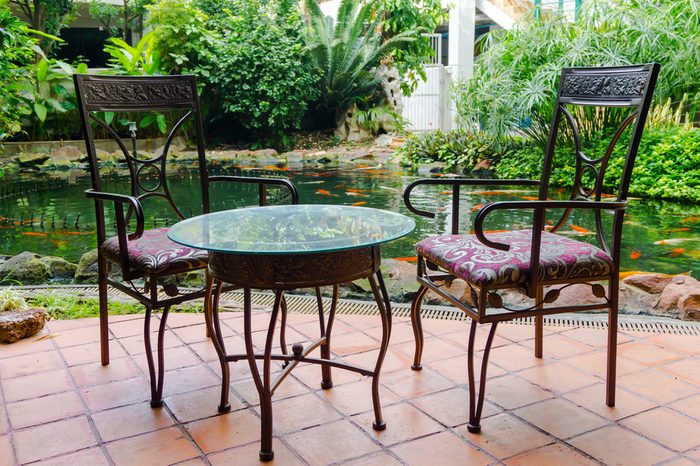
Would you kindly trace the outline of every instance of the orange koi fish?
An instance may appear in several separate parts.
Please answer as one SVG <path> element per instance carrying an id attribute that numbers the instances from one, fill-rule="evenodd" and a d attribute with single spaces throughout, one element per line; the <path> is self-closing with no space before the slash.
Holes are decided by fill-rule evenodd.
<path id="1" fill-rule="evenodd" d="M 639 259 L 642 255 L 642 253 L 636 250 L 634 250 L 629 254 L 630 259 L 635 260 Z"/>
<path id="2" fill-rule="evenodd" d="M 679 232 L 690 231 L 690 228 L 686 227 L 680 227 L 678 228 L 671 228 L 665 229 L 662 231 L 669 232 Z"/>
<path id="3" fill-rule="evenodd" d="M 357 193 L 362 193 L 367 192 L 367 190 L 354 188 L 346 188 L 346 192 Z M 337 188 L 343 187 L 342 186 L 342 185 L 337 186 Z"/>
<path id="4" fill-rule="evenodd" d="M 522 199 L 532 201 L 536 201 L 540 200 L 540 198 L 536 196 L 521 196 Z"/>
<path id="5" fill-rule="evenodd" d="M 484 205 L 482 204 L 476 204 L 475 207 L 474 205 L 470 211 L 473 213 L 481 209 Z"/>
<path id="6" fill-rule="evenodd" d="M 417 257 L 413 256 L 408 256 L 410 257 L 399 257 L 393 258 L 393 260 L 409 262 L 413 262 L 417 261 Z"/>
<path id="7" fill-rule="evenodd" d="M 452 191 L 443 191 L 439 192 L 439 195 L 448 195 L 452 194 Z"/>
<path id="8" fill-rule="evenodd" d="M 678 244 L 689 241 L 696 241 L 700 240 L 700 238 L 696 237 L 692 237 L 688 238 L 673 238 L 655 241 L 654 244 L 657 245 L 673 245 Z"/>
<path id="9" fill-rule="evenodd" d="M 360 206 L 365 205 L 368 203 L 365 201 L 362 201 L 358 202 L 351 204 L 351 206 Z"/>
<path id="10" fill-rule="evenodd" d="M 700 216 L 691 216 L 681 220 L 681 223 L 685 224 L 686 223 L 693 223 L 700 222 Z"/>
<path id="11" fill-rule="evenodd" d="M 663 254 L 666 256 L 672 257 L 676 257 L 681 255 L 686 252 L 684 248 L 676 248 Z"/>
<path id="12" fill-rule="evenodd" d="M 57 234 L 73 236 L 88 235 L 94 234 L 94 232 L 89 232 L 71 231 L 65 231 Z"/>
<path id="13" fill-rule="evenodd" d="M 20 234 L 27 236 L 43 237 L 47 236 L 47 233 L 37 232 L 23 232 Z"/>
<path id="14" fill-rule="evenodd" d="M 571 224 L 571 228 L 576 232 L 579 233 L 586 234 L 590 233 L 590 230 L 587 229 L 576 225 L 575 224 Z"/>
<path id="15" fill-rule="evenodd" d="M 326 196 L 333 196 L 329 191 L 322 189 L 320 189 L 316 191 L 316 194 L 318 194 Z"/>
<path id="16" fill-rule="evenodd" d="M 478 195 L 503 195 L 507 193 L 506 191 L 476 191 L 472 193 Z"/>
<path id="17" fill-rule="evenodd" d="M 362 197 L 367 197 L 367 195 L 365 194 L 360 193 L 356 192 L 351 192 L 347 191 L 345 194 L 349 196 Z"/>

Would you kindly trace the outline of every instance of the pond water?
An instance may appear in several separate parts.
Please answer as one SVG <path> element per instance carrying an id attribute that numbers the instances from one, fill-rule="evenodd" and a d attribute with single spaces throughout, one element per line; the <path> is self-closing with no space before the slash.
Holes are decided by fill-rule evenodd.
<path id="1" fill-rule="evenodd" d="M 0 255 L 13 255 L 23 251 L 30 251 L 45 255 L 55 255 L 77 262 L 81 255 L 96 246 L 94 204 L 82 192 L 90 187 L 90 181 L 83 170 L 48 174 L 27 174 L 5 178 L 0 189 Z M 397 167 L 345 166 L 331 168 L 241 167 L 231 165 L 214 167 L 216 173 L 240 174 L 242 170 L 247 174 L 288 177 L 299 187 L 301 203 L 358 205 L 392 210 L 408 214 L 416 220 L 416 230 L 409 236 L 383 246 L 383 257 L 409 260 L 413 255 L 413 244 L 425 236 L 449 231 L 450 197 L 443 187 L 425 187 L 414 191 L 417 206 L 438 213 L 435 219 L 416 217 L 407 210 L 402 199 L 403 188 L 419 177 Z M 623 271 L 649 271 L 669 273 L 700 273 L 700 205 L 641 199 L 632 199 L 628 210 L 623 237 Z M 462 200 L 462 231 L 469 231 L 477 206 L 499 200 L 521 200 L 537 195 L 532 189 L 464 188 Z M 197 172 L 189 166 L 171 166 L 170 188 L 185 215 L 201 213 L 201 201 Z M 212 185 L 212 211 L 252 205 L 257 202 L 257 189 L 222 183 Z M 588 213 L 574 213 L 561 232 L 586 241 L 593 241 L 593 217 Z M 500 211 L 490 216 L 485 229 L 526 228 L 532 218 L 529 214 Z M 163 201 L 153 200 L 144 206 L 148 228 L 170 225 L 177 221 L 176 217 Z M 128 184 L 123 171 L 115 170 L 104 178 L 104 191 L 128 193 Z M 556 190 L 551 197 L 562 198 L 567 194 Z"/>

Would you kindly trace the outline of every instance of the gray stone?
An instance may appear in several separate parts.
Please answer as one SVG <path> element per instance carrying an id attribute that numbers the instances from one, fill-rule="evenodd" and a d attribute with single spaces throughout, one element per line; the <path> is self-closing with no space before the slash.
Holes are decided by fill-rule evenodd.
<path id="1" fill-rule="evenodd" d="M 433 163 L 423 164 L 418 167 L 418 175 L 428 176 L 433 173 L 440 173 L 445 171 L 445 164 L 441 162 L 431 162 Z"/>
<path id="2" fill-rule="evenodd" d="M 75 166 L 77 162 L 74 162 L 64 155 L 60 154 L 52 156 L 39 167 L 49 169 L 69 169 Z"/>
<path id="3" fill-rule="evenodd" d="M 39 308 L 7 311 L 0 313 L 0 341 L 7 343 L 12 343 L 21 339 L 34 335 L 43 328 L 46 320 L 46 310 Z"/>
<path id="4" fill-rule="evenodd" d="M 79 261 L 74 276 L 75 283 L 97 283 L 98 277 L 98 254 L 97 249 L 94 249 L 82 255 Z"/>
<path id="5" fill-rule="evenodd" d="M 17 161 L 20 167 L 24 168 L 37 166 L 45 162 L 50 158 L 49 154 L 43 153 L 31 153 L 23 152 L 17 157 Z"/>
<path id="6" fill-rule="evenodd" d="M 387 134 L 383 134 L 376 138 L 374 142 L 374 146 L 383 147 L 389 147 L 393 141 L 393 137 Z"/>
<path id="7" fill-rule="evenodd" d="M 39 255 L 29 252 L 23 252 L 7 260 L 7 261 L 0 266 L 0 276 L 13 280 L 19 281 L 22 285 L 46 283 L 52 277 L 50 267 L 46 262 L 42 261 Z"/>
<path id="8" fill-rule="evenodd" d="M 78 266 L 59 257 L 51 256 L 42 256 L 29 252 L 24 252 L 10 258 L 0 265 L 0 275 L 19 282 L 24 285 L 45 283 L 50 280 L 61 280 L 63 281 L 72 280 Z"/>

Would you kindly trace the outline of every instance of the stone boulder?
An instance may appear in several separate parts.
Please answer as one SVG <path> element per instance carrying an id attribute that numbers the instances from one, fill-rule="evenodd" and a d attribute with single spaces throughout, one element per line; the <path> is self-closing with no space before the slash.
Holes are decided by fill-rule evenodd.
<path id="1" fill-rule="evenodd" d="M 51 158 L 54 159 L 58 158 L 72 162 L 78 162 L 84 160 L 86 156 L 77 146 L 65 146 L 54 149 L 51 153 Z"/>
<path id="2" fill-rule="evenodd" d="M 75 282 L 80 284 L 93 283 L 97 283 L 98 277 L 98 253 L 96 248 L 82 255 L 77 265 L 74 277 Z"/>
<path id="3" fill-rule="evenodd" d="M 672 275 L 657 273 L 640 273 L 638 274 L 630 275 L 622 280 L 621 284 L 637 288 L 647 293 L 656 294 L 661 294 L 666 286 L 672 281 L 673 277 Z"/>
<path id="4" fill-rule="evenodd" d="M 77 265 L 66 261 L 62 258 L 51 256 L 47 256 L 43 257 L 34 253 L 24 252 L 10 258 L 0 265 L 0 276 L 6 277 L 11 280 L 15 280 L 24 285 L 37 284 L 45 283 L 50 280 L 68 280 L 72 279 L 77 268 Z"/>
<path id="5" fill-rule="evenodd" d="M 34 335 L 43 328 L 46 320 L 46 313 L 44 309 L 38 308 L 32 309 L 16 310 L 0 312 L 0 341 L 7 343 L 12 343 L 21 339 Z"/>
<path id="6" fill-rule="evenodd" d="M 672 278 L 671 282 L 665 286 L 660 296 L 656 309 L 664 313 L 675 316 L 679 316 L 682 314 L 679 309 L 681 301 L 688 303 L 688 306 L 692 306 L 692 302 L 691 295 L 700 295 L 700 282 L 692 277 L 684 275 L 677 275 Z"/>
<path id="7" fill-rule="evenodd" d="M 21 168 L 26 168 L 35 167 L 42 164 L 47 161 L 50 157 L 50 155 L 46 153 L 33 153 L 23 152 L 18 155 L 17 160 L 18 163 Z"/>

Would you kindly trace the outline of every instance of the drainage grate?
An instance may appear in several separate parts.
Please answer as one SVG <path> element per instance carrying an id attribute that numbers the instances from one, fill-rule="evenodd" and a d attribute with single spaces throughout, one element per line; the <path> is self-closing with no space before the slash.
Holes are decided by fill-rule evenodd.
<path id="1" fill-rule="evenodd" d="M 622 314 L 619 318 L 620 329 L 630 331 L 700 336 L 700 322 L 687 322 L 669 318 L 654 316 L 628 315 Z M 577 327 L 596 329 L 607 329 L 607 316 L 603 314 L 570 313 L 543 317 L 546 326 Z M 28 286 L 15 288 L 26 294 L 50 290 L 68 294 L 97 295 L 97 285 L 47 285 L 45 286 Z M 378 311 L 375 302 L 348 299 L 339 299 L 336 313 L 340 315 L 377 315 Z M 315 296 L 288 294 L 286 297 L 290 312 L 305 314 L 316 314 L 318 310 Z M 467 319 L 462 313 L 454 308 L 446 306 L 424 305 L 421 314 L 423 318 L 460 321 Z M 243 303 L 243 294 L 240 290 L 221 294 L 221 307 L 230 310 L 241 310 Z M 274 304 L 274 294 L 267 292 L 253 292 L 252 297 L 252 304 L 258 307 L 269 308 Z M 392 303 L 392 316 L 410 318 L 410 303 Z M 109 293 L 111 297 L 119 299 L 130 299 L 126 294 L 110 287 Z M 534 325 L 534 318 L 515 319 L 512 323 L 522 325 Z M 324 308 L 330 307 L 330 298 L 323 297 Z"/>

